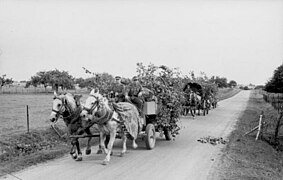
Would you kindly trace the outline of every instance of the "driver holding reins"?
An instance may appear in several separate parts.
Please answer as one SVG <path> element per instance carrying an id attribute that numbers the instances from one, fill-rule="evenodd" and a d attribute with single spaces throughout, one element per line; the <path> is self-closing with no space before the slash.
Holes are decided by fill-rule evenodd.
<path id="1" fill-rule="evenodd" d="M 110 90 L 111 96 L 111 98 L 114 98 L 115 103 L 121 102 L 125 102 L 125 91 L 126 91 L 125 87 L 121 82 L 121 78 L 120 76 L 116 76 L 115 78 L 115 82 L 112 85 Z"/>
<path id="2" fill-rule="evenodd" d="M 130 83 L 126 89 L 126 100 L 130 101 L 131 102 L 136 106 L 139 113 L 142 118 L 143 116 L 143 104 L 142 91 L 142 87 L 138 80 L 139 79 L 135 76 L 134 76 L 131 83 Z"/>

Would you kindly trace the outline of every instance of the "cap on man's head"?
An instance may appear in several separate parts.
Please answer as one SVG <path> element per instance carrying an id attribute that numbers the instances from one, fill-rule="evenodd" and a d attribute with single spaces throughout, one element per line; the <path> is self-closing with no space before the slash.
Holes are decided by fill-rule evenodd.
<path id="1" fill-rule="evenodd" d="M 132 79 L 133 81 L 137 81 L 138 79 L 135 75 Z"/>
<path id="2" fill-rule="evenodd" d="M 120 80 L 122 78 L 120 76 L 116 76 L 115 78 L 116 80 Z"/>

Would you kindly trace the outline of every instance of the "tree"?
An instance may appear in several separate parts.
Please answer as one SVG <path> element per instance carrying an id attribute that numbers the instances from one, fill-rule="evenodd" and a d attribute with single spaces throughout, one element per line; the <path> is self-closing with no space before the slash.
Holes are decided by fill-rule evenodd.
<path id="1" fill-rule="evenodd" d="M 41 77 L 36 75 L 37 76 L 32 76 L 29 84 L 35 86 L 33 87 L 38 87 L 36 86 L 40 85 L 41 81 Z"/>
<path id="2" fill-rule="evenodd" d="M 213 75 L 209 81 L 213 83 L 218 84 L 216 85 L 220 88 L 223 88 L 228 87 L 227 78 L 216 76 L 217 77 L 214 76 Z"/>
<path id="3" fill-rule="evenodd" d="M 228 84 L 229 87 L 233 88 L 237 86 L 237 82 L 233 80 L 231 80 Z"/>
<path id="4" fill-rule="evenodd" d="M 74 79 L 67 71 L 60 71 L 56 69 L 57 70 L 45 71 L 41 71 L 37 73 L 36 74 L 36 75 L 31 77 L 31 80 L 27 82 L 26 87 L 28 87 L 32 84 L 35 88 L 36 87 L 41 84 L 45 87 L 45 89 L 49 86 L 50 86 L 57 91 L 60 86 L 62 90 L 67 89 L 73 89 L 74 87 L 75 80 Z"/>
<path id="5" fill-rule="evenodd" d="M 93 76 L 93 77 L 85 79 L 86 80 L 79 85 L 80 87 L 95 88 L 99 88 L 100 92 L 103 93 L 107 93 L 111 86 L 115 81 L 114 77 L 110 74 L 105 72 L 101 73 L 96 73 L 92 72 L 84 67 L 82 67 L 85 71 L 85 73 L 90 74 Z M 124 79 L 123 80 L 124 82 Z"/>
<path id="6" fill-rule="evenodd" d="M 83 85 L 84 81 L 85 80 L 81 77 L 79 78 L 75 78 L 74 82 L 76 83 L 74 84 L 78 84 L 80 88 L 84 88 L 86 86 L 80 86 Z"/>
<path id="7" fill-rule="evenodd" d="M 282 93 L 283 91 L 283 64 L 281 65 L 275 70 L 272 78 L 267 82 L 265 86 L 265 90 L 268 92 L 278 93 Z"/>
<path id="8" fill-rule="evenodd" d="M 74 87 L 75 79 L 66 71 L 62 71 L 62 72 L 56 69 L 57 70 L 47 71 L 49 79 L 49 83 L 57 92 L 58 90 L 58 89 L 60 86 L 62 90 L 67 89 L 73 89 Z"/>
<path id="9" fill-rule="evenodd" d="M 50 74 L 49 72 L 41 71 L 37 73 L 36 74 L 36 75 L 31 77 L 31 80 L 26 83 L 26 87 L 30 87 L 28 86 L 33 85 L 34 87 L 38 87 L 37 86 L 42 84 L 44 87 L 45 89 L 45 91 L 50 82 Z"/>
<path id="10" fill-rule="evenodd" d="M 6 78 L 6 74 L 5 74 L 1 76 L 0 79 L 0 88 L 1 90 L 3 86 L 11 84 L 15 81 L 12 80 L 12 78 Z"/>

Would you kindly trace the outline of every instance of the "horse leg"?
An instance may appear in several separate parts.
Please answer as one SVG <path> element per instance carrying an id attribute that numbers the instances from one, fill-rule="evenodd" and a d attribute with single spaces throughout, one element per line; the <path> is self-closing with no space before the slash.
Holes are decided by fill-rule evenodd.
<path id="1" fill-rule="evenodd" d="M 195 117 L 195 115 L 194 110 L 191 106 L 190 111 L 190 112 L 193 117 L 194 119 Z"/>
<path id="2" fill-rule="evenodd" d="M 80 155 L 82 155 L 79 144 L 78 138 L 73 138 L 71 141 L 72 147 L 70 152 L 70 156 L 71 155 L 73 159 L 80 161 L 82 160 L 82 156 Z M 76 152 L 75 147 L 76 145 L 77 150 Z"/>
<path id="3" fill-rule="evenodd" d="M 90 144 L 92 137 L 89 137 L 88 139 L 87 146 L 85 151 L 86 155 L 92 154 L 91 153 L 91 145 Z M 85 131 L 88 135 L 92 135 L 92 133 L 91 133 L 89 128 L 88 127 Z"/>
<path id="4" fill-rule="evenodd" d="M 77 154 L 74 148 L 75 147 L 75 143 L 71 142 L 72 146 L 70 152 L 71 157 L 76 160 L 77 158 Z"/>
<path id="5" fill-rule="evenodd" d="M 77 150 L 78 156 L 76 160 L 78 161 L 82 161 L 82 153 L 80 147 L 78 138 L 76 138 L 75 143 L 75 144 L 77 148 Z"/>
<path id="6" fill-rule="evenodd" d="M 99 141 L 100 141 L 99 150 L 98 151 L 102 150 L 105 154 L 107 154 L 107 150 L 105 146 L 105 142 L 104 144 L 106 136 L 103 132 L 100 132 L 100 136 Z M 96 152 L 99 154 L 102 154 L 100 153 Z"/>
<path id="7" fill-rule="evenodd" d="M 100 135 L 99 140 L 99 149 L 98 149 L 96 154 L 102 154 L 103 153 L 103 149 L 101 145 L 101 144 L 102 139 Z M 104 147 L 105 149 L 105 146 Z"/>
<path id="8" fill-rule="evenodd" d="M 122 138 L 122 140 L 123 148 L 120 156 L 123 157 L 126 152 L 127 148 L 126 146 L 127 138 L 125 134 L 126 133 L 123 133 Z"/>
<path id="9" fill-rule="evenodd" d="M 113 145 L 116 137 L 116 128 L 111 130 L 110 131 L 110 138 L 107 148 L 105 152 L 106 152 L 106 156 L 105 159 L 104 159 L 102 164 L 105 165 L 107 165 L 110 161 L 110 157 L 112 150 Z"/>
<path id="10" fill-rule="evenodd" d="M 132 146 L 135 150 L 138 146 L 136 143 L 136 139 L 133 139 L 132 144 Z"/>

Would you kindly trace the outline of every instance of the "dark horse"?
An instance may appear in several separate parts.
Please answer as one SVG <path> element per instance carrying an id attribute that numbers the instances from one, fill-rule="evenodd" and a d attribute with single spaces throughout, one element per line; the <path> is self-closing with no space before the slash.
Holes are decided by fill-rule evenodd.
<path id="1" fill-rule="evenodd" d="M 84 133 L 84 132 L 89 135 L 92 135 L 89 128 L 84 129 L 81 125 L 81 121 L 80 114 L 82 110 L 82 105 L 81 107 L 80 101 L 81 95 L 73 95 L 69 93 L 63 94 L 58 95 L 55 91 L 54 93 L 54 97 L 52 111 L 49 118 L 51 122 L 56 123 L 59 117 L 62 117 L 63 120 L 68 129 L 68 133 L 71 135 L 80 135 Z M 80 161 L 82 160 L 82 153 L 80 147 L 78 138 L 71 138 L 71 142 L 72 146 L 70 153 L 73 159 Z M 90 144 L 91 138 L 89 136 L 86 150 L 86 154 L 89 155 L 91 152 L 91 148 Z M 76 153 L 75 147 L 76 145 L 77 151 Z"/>

